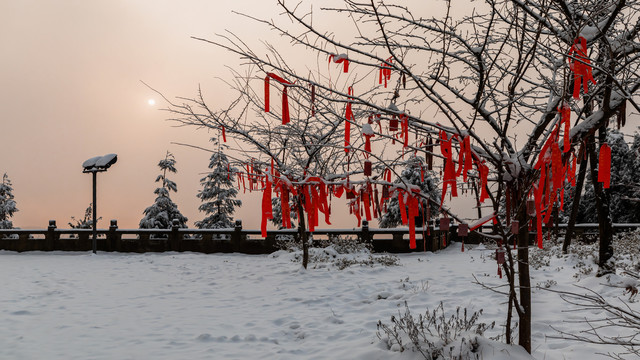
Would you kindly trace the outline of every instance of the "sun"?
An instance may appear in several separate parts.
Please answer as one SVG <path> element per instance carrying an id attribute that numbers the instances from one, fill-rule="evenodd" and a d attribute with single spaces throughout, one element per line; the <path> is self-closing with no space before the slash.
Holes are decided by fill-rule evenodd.
<path id="1" fill-rule="evenodd" d="M 147 103 L 148 103 L 149 106 L 154 106 L 156 103 L 157 102 L 153 99 L 148 99 Z"/>

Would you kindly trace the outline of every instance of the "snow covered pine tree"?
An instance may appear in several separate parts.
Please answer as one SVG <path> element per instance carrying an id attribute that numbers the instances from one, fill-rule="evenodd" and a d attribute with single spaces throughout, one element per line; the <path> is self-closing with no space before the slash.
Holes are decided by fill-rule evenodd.
<path id="1" fill-rule="evenodd" d="M 177 219 L 181 228 L 187 228 L 186 223 L 188 219 L 180 213 L 176 204 L 170 198 L 170 191 L 177 192 L 177 184 L 166 177 L 167 172 L 177 173 L 175 166 L 176 162 L 173 154 L 167 151 L 165 158 L 158 163 L 162 173 L 156 178 L 155 182 L 161 182 L 162 186 L 155 189 L 154 193 L 157 195 L 155 202 L 144 210 L 144 215 L 139 224 L 140 228 L 145 229 L 167 229 L 171 227 L 173 219 Z"/>
<path id="2" fill-rule="evenodd" d="M 13 216 L 14 213 L 18 211 L 14 198 L 12 185 L 6 173 L 3 176 L 2 183 L 0 183 L 0 229 L 12 229 L 13 227 L 12 221 L 8 220 Z"/>
<path id="3" fill-rule="evenodd" d="M 238 191 L 234 185 L 234 175 L 238 172 L 236 168 L 230 166 L 228 158 L 219 147 L 218 151 L 213 153 L 210 159 L 209 168 L 213 170 L 205 177 L 200 180 L 203 188 L 196 196 L 204 202 L 198 209 L 209 216 L 200 221 L 195 222 L 195 226 L 202 229 L 232 228 L 234 224 L 232 216 L 236 207 L 242 206 L 242 201 L 236 198 Z"/>

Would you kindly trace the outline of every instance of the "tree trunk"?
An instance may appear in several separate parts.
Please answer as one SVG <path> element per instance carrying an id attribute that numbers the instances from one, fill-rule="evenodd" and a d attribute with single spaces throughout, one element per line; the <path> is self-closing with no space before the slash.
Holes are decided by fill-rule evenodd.
<path id="1" fill-rule="evenodd" d="M 304 200 L 304 196 L 302 191 L 300 191 L 298 197 L 298 224 L 299 237 L 302 243 L 303 253 L 302 266 L 307 269 L 309 257 L 309 249 L 308 238 L 306 230 L 306 222 L 305 222 L 303 206 Z"/>
<path id="2" fill-rule="evenodd" d="M 519 323 L 519 345 L 523 347 L 528 353 L 531 353 L 531 291 L 529 267 L 529 236 L 527 206 L 522 205 L 518 207 L 517 217 L 520 225 L 518 235 L 518 247 L 517 251 L 518 273 L 518 277 L 520 297 L 520 305 L 522 312 Z M 519 191 L 518 198 L 523 199 L 526 205 L 526 195 Z"/>
<path id="3" fill-rule="evenodd" d="M 566 254 L 570 245 L 575 227 L 576 220 L 579 209 L 582 191 L 587 170 L 588 160 L 588 155 L 587 149 L 583 148 L 579 155 L 584 152 L 585 156 L 580 160 L 580 167 L 576 184 L 574 191 L 571 213 L 568 223 L 563 244 L 562 250 L 564 254 Z"/>
<path id="4" fill-rule="evenodd" d="M 599 232 L 600 241 L 599 244 L 599 255 L 598 264 L 599 268 L 597 276 L 601 276 L 612 272 L 612 268 L 608 262 L 613 255 L 612 240 L 612 228 L 609 205 L 609 192 L 605 190 L 597 180 L 598 179 L 597 160 L 595 148 L 595 137 L 591 136 L 588 141 L 589 152 L 592 182 L 593 183 L 597 210 L 598 214 Z M 606 141 L 606 132 L 601 127 L 599 136 L 600 142 Z"/>

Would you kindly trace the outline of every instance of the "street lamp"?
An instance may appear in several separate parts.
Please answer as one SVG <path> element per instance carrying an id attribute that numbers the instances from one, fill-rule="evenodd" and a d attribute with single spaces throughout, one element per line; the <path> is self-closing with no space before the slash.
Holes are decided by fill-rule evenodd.
<path id="1" fill-rule="evenodd" d="M 97 173 L 106 171 L 107 169 L 117 161 L 117 154 L 106 154 L 108 155 L 94 157 L 87 160 L 82 164 L 83 168 L 83 173 L 93 173 L 93 183 L 93 232 L 92 247 L 94 255 L 97 251 L 97 225 L 96 214 L 97 204 L 96 187 Z"/>

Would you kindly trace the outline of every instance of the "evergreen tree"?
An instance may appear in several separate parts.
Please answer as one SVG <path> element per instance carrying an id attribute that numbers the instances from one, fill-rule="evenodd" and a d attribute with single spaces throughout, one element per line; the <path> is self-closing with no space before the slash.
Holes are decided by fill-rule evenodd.
<path id="1" fill-rule="evenodd" d="M 439 206 L 441 193 L 437 185 L 436 179 L 432 178 L 432 173 L 424 168 L 418 158 L 412 158 L 406 163 L 406 168 L 402 170 L 400 177 L 395 180 L 394 183 L 405 183 L 411 185 L 415 185 L 420 187 L 422 192 L 428 195 L 431 200 L 429 204 L 431 218 L 435 218 L 439 212 Z M 402 224 L 399 203 L 397 196 L 393 196 L 389 201 L 387 206 L 387 210 L 383 215 L 379 222 L 379 226 L 382 228 L 396 227 Z M 418 215 L 415 220 L 418 227 L 427 219 L 423 213 L 423 207 L 421 206 Z M 421 180 L 424 174 L 424 182 Z"/>
<path id="2" fill-rule="evenodd" d="M 178 219 L 180 228 L 187 228 L 186 223 L 188 219 L 181 214 L 177 206 L 170 198 L 170 191 L 177 192 L 177 184 L 166 177 L 167 172 L 177 173 L 175 166 L 176 162 L 173 155 L 168 150 L 165 158 L 158 163 L 158 165 L 162 173 L 156 178 L 155 182 L 161 182 L 162 186 L 153 191 L 157 196 L 154 203 L 143 211 L 145 216 L 141 219 L 139 226 L 144 229 L 164 229 L 171 228 L 173 219 Z"/>
<path id="3" fill-rule="evenodd" d="M 12 229 L 13 227 L 12 221 L 8 220 L 13 216 L 14 213 L 18 211 L 14 198 L 12 185 L 6 173 L 3 176 L 2 183 L 0 183 L 0 229 Z"/>
<path id="4" fill-rule="evenodd" d="M 609 129 L 607 136 L 607 142 L 611 149 L 611 184 L 609 189 L 611 197 L 610 209 L 613 222 L 622 223 L 635 223 L 640 222 L 640 160 L 638 152 L 640 148 L 640 135 L 636 134 L 631 147 L 627 144 L 622 133 L 616 130 Z M 589 171 L 580 203 L 576 223 L 592 223 L 598 221 L 594 189 Z M 560 217 L 561 221 L 566 219 L 571 208 L 573 196 L 572 191 L 565 191 L 565 213 Z"/>
<path id="5" fill-rule="evenodd" d="M 272 200 L 272 206 L 273 218 L 269 220 L 279 229 L 283 229 L 282 220 L 282 214 L 281 199 L 278 197 L 274 197 Z M 290 217 L 292 225 L 292 228 L 296 228 L 295 221 L 297 221 L 298 216 L 297 215 L 297 211 L 294 211 L 295 208 L 296 210 L 295 197 L 291 195 L 289 199 Z"/>
<path id="6" fill-rule="evenodd" d="M 238 192 L 233 183 L 233 177 L 237 170 L 235 167 L 230 167 L 229 161 L 227 157 L 220 149 L 212 155 L 210 159 L 209 168 L 213 170 L 205 177 L 200 180 L 203 188 L 196 196 L 204 202 L 198 209 L 209 216 L 200 221 L 195 222 L 196 227 L 203 229 L 230 228 L 234 226 L 234 222 L 232 216 L 236 207 L 240 207 L 242 204 L 241 200 L 235 199 Z"/>

